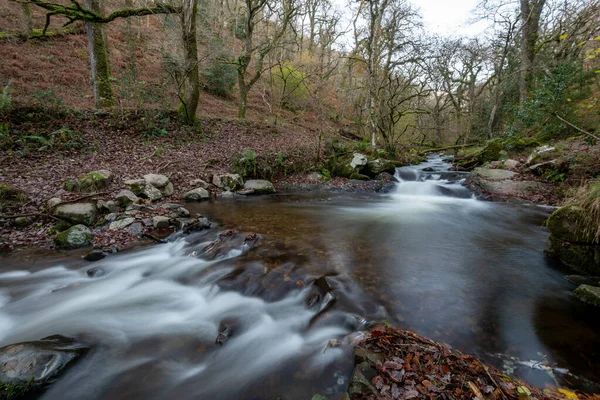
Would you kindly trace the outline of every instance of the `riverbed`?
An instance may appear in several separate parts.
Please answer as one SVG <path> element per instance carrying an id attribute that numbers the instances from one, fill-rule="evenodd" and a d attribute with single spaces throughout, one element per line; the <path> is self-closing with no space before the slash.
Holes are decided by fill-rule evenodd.
<path id="1" fill-rule="evenodd" d="M 554 384 L 593 391 L 600 380 L 600 311 L 577 301 L 570 293 L 574 286 L 563 278 L 567 272 L 542 254 L 548 234 L 542 224 L 553 209 L 542 206 L 481 201 L 461 184 L 468 175 L 449 171 L 450 164 L 443 157 L 433 156 L 424 164 L 397 169 L 398 184 L 389 194 L 349 193 L 298 193 L 190 204 L 189 211 L 202 214 L 219 226 L 161 245 L 131 250 L 94 263 L 84 262 L 71 252 L 50 257 L 44 253 L 24 255 L 17 252 L 0 260 L 0 346 L 56 334 L 68 335 L 90 345 L 93 350 L 46 392 L 42 399 L 198 399 L 309 399 L 317 392 L 336 400 L 346 389 L 352 369 L 352 341 L 374 321 L 384 321 L 446 343 L 459 350 L 477 356 L 536 385 Z M 226 245 L 213 246 L 220 232 L 237 231 L 221 237 Z"/>

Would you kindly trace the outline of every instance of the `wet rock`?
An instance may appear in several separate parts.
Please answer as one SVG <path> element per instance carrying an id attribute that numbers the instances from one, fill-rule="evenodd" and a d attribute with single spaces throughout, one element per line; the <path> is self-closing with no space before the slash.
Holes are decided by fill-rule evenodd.
<path id="1" fill-rule="evenodd" d="M 97 215 L 97 210 L 94 204 L 88 203 L 69 203 L 65 204 L 60 204 L 54 208 L 53 215 L 71 222 L 77 224 L 91 225 L 94 221 Z"/>
<path id="2" fill-rule="evenodd" d="M 348 392 L 351 398 L 362 398 L 371 395 L 377 395 L 377 391 L 371 382 L 377 375 L 377 370 L 367 362 L 363 362 L 355 366 L 355 367 L 351 377 L 348 389 Z"/>
<path id="3" fill-rule="evenodd" d="M 363 167 L 367 165 L 368 161 L 368 160 L 367 156 L 359 153 L 355 153 L 352 160 L 349 164 L 351 168 L 355 170 L 359 170 Z"/>
<path id="4" fill-rule="evenodd" d="M 396 167 L 394 163 L 390 161 L 382 159 L 376 159 L 374 160 L 370 160 L 367 164 L 365 169 L 364 167 L 363 173 L 370 176 L 370 177 L 374 177 L 379 174 L 386 172 L 394 175 Z"/>
<path id="5" fill-rule="evenodd" d="M 95 267 L 86 271 L 86 275 L 91 278 L 97 278 L 102 276 L 105 274 L 104 270 L 99 267 Z M 102 253 L 103 255 L 105 254 L 103 253 Z"/>
<path id="6" fill-rule="evenodd" d="M 95 249 L 93 250 L 83 257 L 84 260 L 92 262 L 98 261 L 106 257 L 103 251 L 99 249 Z"/>
<path id="7" fill-rule="evenodd" d="M 60 335 L 55 335 L 36 341 L 19 343 L 0 348 L 0 381 L 3 386 L 8 385 L 23 398 L 36 398 L 82 356 L 87 352 L 89 348 L 77 343 L 73 339 Z M 7 393 L 0 393 L 3 397 Z"/>
<path id="8" fill-rule="evenodd" d="M 216 186 L 227 191 L 234 191 L 242 187 L 244 182 L 241 176 L 237 174 L 214 174 L 212 183 Z"/>
<path id="9" fill-rule="evenodd" d="M 112 230 L 121 230 L 127 227 L 133 223 L 134 221 L 135 223 L 135 218 L 133 217 L 127 217 L 113 222 L 109 225 L 109 229 Z"/>
<path id="10" fill-rule="evenodd" d="M 215 341 L 215 343 L 221 346 L 228 340 L 232 333 L 232 329 L 233 328 L 228 325 L 224 324 L 222 324 L 219 335 L 217 337 Z"/>
<path id="11" fill-rule="evenodd" d="M 80 191 L 92 193 L 93 192 L 99 191 L 108 187 L 112 181 L 114 176 L 112 172 L 108 170 L 96 170 L 98 171 L 93 171 L 79 178 L 77 186 Z"/>
<path id="12" fill-rule="evenodd" d="M 226 191 L 218 195 L 218 198 L 225 199 L 232 199 L 240 196 L 230 191 Z"/>
<path id="13" fill-rule="evenodd" d="M 584 284 L 592 286 L 600 286 L 600 276 L 594 276 L 574 275 L 566 275 L 565 279 L 574 284 L 578 285 L 582 285 Z"/>
<path id="14" fill-rule="evenodd" d="M 115 203 L 119 206 L 124 208 L 134 203 L 137 203 L 139 200 L 138 196 L 137 196 L 130 190 L 121 190 L 115 197 Z"/>
<path id="15" fill-rule="evenodd" d="M 576 206 L 566 206 L 554 211 L 547 221 L 546 226 L 553 235 L 564 241 L 573 243 L 592 244 L 595 240 L 595 234 L 585 229 L 585 222 L 586 218 L 585 211 L 583 208 Z"/>
<path id="16" fill-rule="evenodd" d="M 173 221 L 174 225 L 180 230 L 184 231 L 184 233 L 188 233 L 202 230 L 211 228 L 212 224 L 207 218 L 202 217 L 198 218 L 178 218 Z"/>
<path id="17" fill-rule="evenodd" d="M 91 231 L 88 227 L 81 225 L 76 225 L 62 232 L 55 236 L 53 240 L 55 245 L 59 248 L 66 249 L 73 249 L 85 246 L 90 244 L 92 239 L 92 235 Z"/>
<path id="18" fill-rule="evenodd" d="M 152 220 L 154 228 L 157 229 L 166 229 L 168 228 L 170 224 L 170 220 L 168 217 L 160 216 L 154 216 Z"/>
<path id="19" fill-rule="evenodd" d="M 552 234 L 548 239 L 545 252 L 547 256 L 560 260 L 563 264 L 580 273 L 591 275 L 600 275 L 600 246 L 596 245 L 589 245 L 572 243 L 562 240 Z"/>
<path id="20" fill-rule="evenodd" d="M 275 193 L 275 189 L 274 185 L 270 182 L 266 180 L 249 180 L 244 183 L 242 191 L 243 190 L 247 192 L 243 194 L 268 194 Z"/>
<path id="21" fill-rule="evenodd" d="M 578 287 L 574 292 L 575 296 L 584 302 L 595 306 L 600 308 L 600 287 L 583 284 Z"/>
<path id="22" fill-rule="evenodd" d="M 211 197 L 210 196 L 209 192 L 205 189 L 200 187 L 195 189 L 191 190 L 184 194 L 184 200 L 189 201 L 198 201 L 207 200 Z"/>
<path id="23" fill-rule="evenodd" d="M 376 180 L 383 180 L 387 181 L 398 182 L 398 179 L 393 175 L 389 173 L 385 172 L 378 174 L 375 177 Z"/>
<path id="24" fill-rule="evenodd" d="M 208 189 L 209 185 L 209 183 L 201 179 L 195 179 L 191 181 L 190 182 L 189 184 L 191 187 L 198 188 Z"/>

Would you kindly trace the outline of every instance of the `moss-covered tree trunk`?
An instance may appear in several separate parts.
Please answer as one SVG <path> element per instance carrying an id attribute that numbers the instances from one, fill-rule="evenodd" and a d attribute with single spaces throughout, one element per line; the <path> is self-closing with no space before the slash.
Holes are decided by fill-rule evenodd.
<path id="1" fill-rule="evenodd" d="M 521 40 L 520 59 L 521 63 L 520 70 L 520 103 L 523 104 L 529 97 L 534 60 L 536 53 L 535 47 L 538 40 L 540 20 L 543 8 L 545 4 L 546 0 L 520 0 L 520 17 L 522 22 L 521 35 Z"/>
<path id="2" fill-rule="evenodd" d="M 90 63 L 91 67 L 93 88 L 95 101 L 95 107 L 100 109 L 113 107 L 115 104 L 110 77 L 110 71 L 107 47 L 106 38 L 104 32 L 104 24 L 98 23 L 87 22 L 86 26 L 88 38 Z M 85 6 L 90 10 L 98 14 L 103 15 L 101 0 L 85 0 Z"/>
<path id="3" fill-rule="evenodd" d="M 198 5 L 198 0 L 184 0 L 182 10 L 180 15 L 182 28 L 185 59 L 185 75 L 184 90 L 179 108 L 179 112 L 183 122 L 187 124 L 193 124 L 195 121 L 200 92 L 200 87 L 198 67 L 198 53 L 196 31 L 196 17 Z"/>

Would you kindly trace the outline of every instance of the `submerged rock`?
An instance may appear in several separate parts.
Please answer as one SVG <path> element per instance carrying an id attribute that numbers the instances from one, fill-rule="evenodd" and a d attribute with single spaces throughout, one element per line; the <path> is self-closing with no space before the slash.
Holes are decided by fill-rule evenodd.
<path id="1" fill-rule="evenodd" d="M 60 218 L 76 224 L 92 225 L 97 215 L 97 210 L 96 206 L 90 203 L 68 203 L 66 204 L 59 204 L 54 208 L 53 215 Z"/>
<path id="2" fill-rule="evenodd" d="M 81 225 L 76 225 L 60 233 L 54 237 L 54 244 L 58 247 L 64 249 L 73 249 L 85 246 L 90 244 L 92 239 L 92 235 L 91 231 L 88 227 Z"/>
<path id="3" fill-rule="evenodd" d="M 578 287 L 574 292 L 575 296 L 581 300 L 587 303 L 595 306 L 600 307 L 600 287 L 583 284 Z"/>
<path id="4" fill-rule="evenodd" d="M 88 351 L 89 347 L 76 343 L 73 339 L 60 335 L 55 335 L 36 341 L 19 343 L 0 348 L 0 398 L 6 399 L 27 398 L 36 398 L 75 362 Z"/>

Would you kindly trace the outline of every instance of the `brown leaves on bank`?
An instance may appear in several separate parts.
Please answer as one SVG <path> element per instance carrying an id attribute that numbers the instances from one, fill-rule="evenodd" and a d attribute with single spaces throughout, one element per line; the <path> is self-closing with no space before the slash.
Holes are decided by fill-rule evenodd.
<path id="1" fill-rule="evenodd" d="M 358 345 L 380 356 L 374 367 L 377 373 L 371 382 L 375 394 L 363 394 L 352 398 L 361 400 L 386 399 L 457 399 L 504 400 L 517 399 L 521 400 L 536 399 L 600 399 L 597 395 L 592 396 L 563 389 L 542 389 L 530 386 L 520 381 L 509 377 L 492 367 L 484 365 L 479 359 L 450 349 L 442 344 L 420 336 L 412 332 L 382 326 L 374 329 L 369 337 Z"/>

